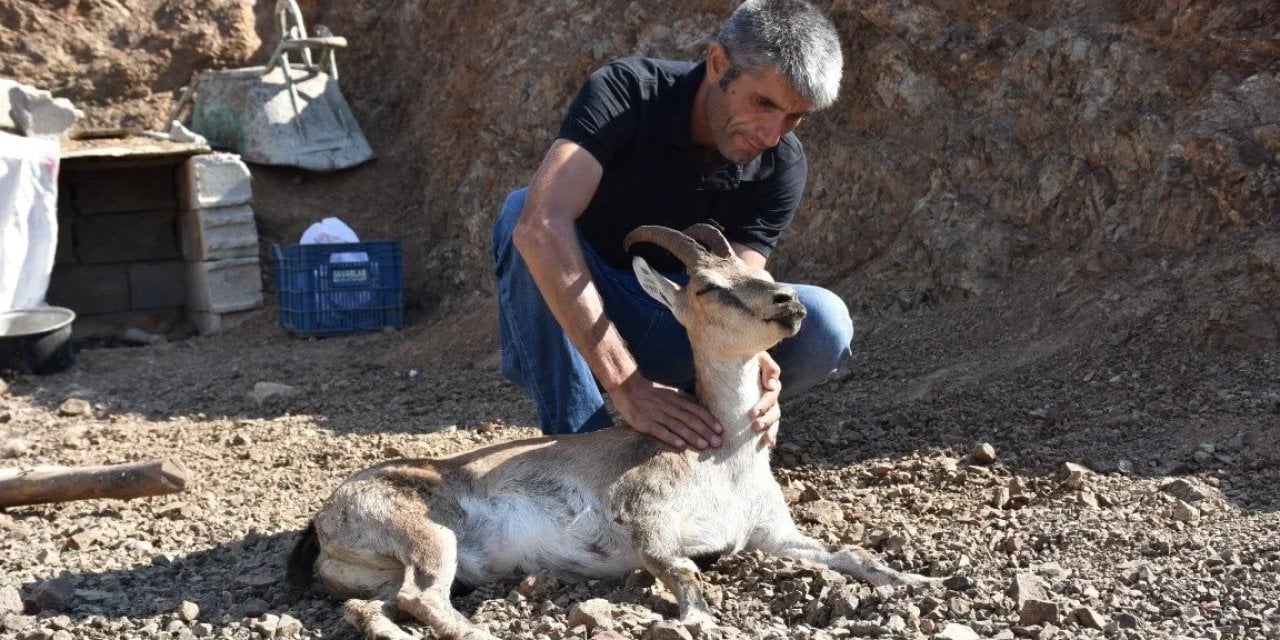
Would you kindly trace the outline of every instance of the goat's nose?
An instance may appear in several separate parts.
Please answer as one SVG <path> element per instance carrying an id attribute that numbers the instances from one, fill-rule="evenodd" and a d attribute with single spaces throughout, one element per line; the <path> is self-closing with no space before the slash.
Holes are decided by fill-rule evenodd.
<path id="1" fill-rule="evenodd" d="M 774 304 L 784 304 L 796 301 L 797 299 L 797 294 L 795 290 L 789 289 L 781 290 L 775 293 L 773 299 Z"/>

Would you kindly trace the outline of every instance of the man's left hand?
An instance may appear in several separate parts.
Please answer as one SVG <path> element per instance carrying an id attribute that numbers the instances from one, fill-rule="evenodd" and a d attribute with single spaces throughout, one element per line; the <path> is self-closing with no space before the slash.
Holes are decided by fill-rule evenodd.
<path id="1" fill-rule="evenodd" d="M 752 409 L 749 415 L 752 419 L 751 428 L 757 432 L 764 432 L 763 439 L 770 447 L 776 445 L 777 430 L 780 419 L 780 410 L 778 402 L 781 389 L 780 377 L 781 373 L 780 367 L 772 357 L 766 352 L 762 352 L 758 357 L 761 370 L 761 385 L 763 392 L 761 399 Z"/>

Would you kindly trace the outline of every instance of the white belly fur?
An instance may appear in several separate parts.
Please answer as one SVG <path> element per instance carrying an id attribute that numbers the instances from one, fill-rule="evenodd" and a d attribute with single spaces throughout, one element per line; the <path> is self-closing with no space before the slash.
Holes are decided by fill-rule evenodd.
<path id="1" fill-rule="evenodd" d="M 615 522 L 611 511 L 589 492 L 562 489 L 553 496 L 546 493 L 508 491 L 487 497 L 463 496 L 458 502 L 467 516 L 456 530 L 459 540 L 458 580 L 474 585 L 504 578 L 517 577 L 540 571 L 592 578 L 615 577 L 643 566 L 639 554 L 634 550 L 631 532 Z M 751 534 L 753 521 L 759 516 L 760 499 L 743 500 L 743 494 L 758 496 L 763 492 L 750 481 L 735 485 L 722 479 L 709 479 L 703 483 L 691 482 L 690 491 L 679 496 L 669 508 L 682 553 L 691 557 L 742 550 Z"/>
<path id="2" fill-rule="evenodd" d="M 641 566 L 639 557 L 632 550 L 629 537 L 594 500 L 580 500 L 551 505 L 537 497 L 522 493 L 507 493 L 487 500 L 464 499 L 459 502 L 466 513 L 466 521 L 459 532 L 459 555 L 458 580 L 468 584 L 479 584 L 506 577 L 518 577 L 540 571 L 587 577 L 606 577 L 622 575 Z"/>

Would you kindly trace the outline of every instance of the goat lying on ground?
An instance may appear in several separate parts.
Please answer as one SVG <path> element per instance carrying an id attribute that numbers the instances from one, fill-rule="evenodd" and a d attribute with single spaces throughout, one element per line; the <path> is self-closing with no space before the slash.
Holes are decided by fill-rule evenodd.
<path id="1" fill-rule="evenodd" d="M 935 580 L 894 570 L 860 547 L 831 548 L 797 530 L 769 466 L 769 450 L 751 428 L 748 413 L 761 397 L 757 354 L 798 331 L 806 312 L 793 290 L 775 283 L 767 272 L 749 267 L 735 256 L 725 238 L 710 225 L 695 225 L 684 233 L 663 227 L 641 227 L 627 236 L 627 247 L 644 240 L 664 247 L 687 265 L 691 280 L 682 288 L 655 272 L 639 257 L 633 264 L 644 290 L 671 309 L 688 331 L 694 357 L 698 396 L 725 428 L 723 447 L 713 451 L 676 451 L 623 425 L 580 435 L 537 438 L 494 445 L 439 460 L 393 460 L 354 474 L 334 491 L 294 551 L 290 564 L 291 577 L 304 583 L 313 573 L 331 593 L 350 599 L 344 604 L 344 616 L 371 638 L 409 638 L 387 615 L 395 607 L 425 623 L 441 638 L 472 640 L 493 638 L 454 609 L 449 599 L 453 583 L 470 586 L 540 571 L 580 577 L 614 577 L 642 567 L 658 577 L 677 597 L 680 619 L 687 623 L 711 623 L 694 558 L 752 549 L 819 563 L 875 584 L 916 584 Z"/>

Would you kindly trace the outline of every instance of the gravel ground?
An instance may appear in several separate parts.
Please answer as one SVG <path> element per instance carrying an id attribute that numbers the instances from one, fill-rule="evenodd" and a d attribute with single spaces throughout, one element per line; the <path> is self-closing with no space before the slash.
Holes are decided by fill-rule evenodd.
<path id="1" fill-rule="evenodd" d="M 839 379 L 788 404 L 775 466 L 799 521 L 813 536 L 875 548 L 899 568 L 957 578 L 925 590 L 878 591 L 817 567 L 749 554 L 723 558 L 706 573 L 722 628 L 688 630 L 674 623 L 671 596 L 641 573 L 622 580 L 564 584 L 545 576 L 484 587 L 458 603 L 502 638 L 613 638 L 1280 638 L 1280 387 L 1275 352 L 1206 355 L 1189 347 L 1168 314 L 1118 316 L 1082 309 L 1049 332 L 1022 321 L 1018 295 L 1003 302 L 960 301 L 899 319 L 863 321 L 858 355 Z M 489 324 L 493 309 L 482 301 L 449 311 L 449 322 L 425 320 L 402 332 L 315 341 L 287 337 L 264 317 L 230 334 L 142 348 L 84 350 L 75 369 L 53 377 L 11 379 L 0 400 L 0 466 L 106 464 L 173 455 L 192 472 L 185 493 L 123 502 L 102 500 L 8 509 L 0 515 L 0 638 L 353 638 L 321 590 L 292 594 L 283 579 L 283 560 L 312 512 L 343 477 L 380 459 L 448 453 L 532 434 L 533 407 L 499 377 Z"/>

